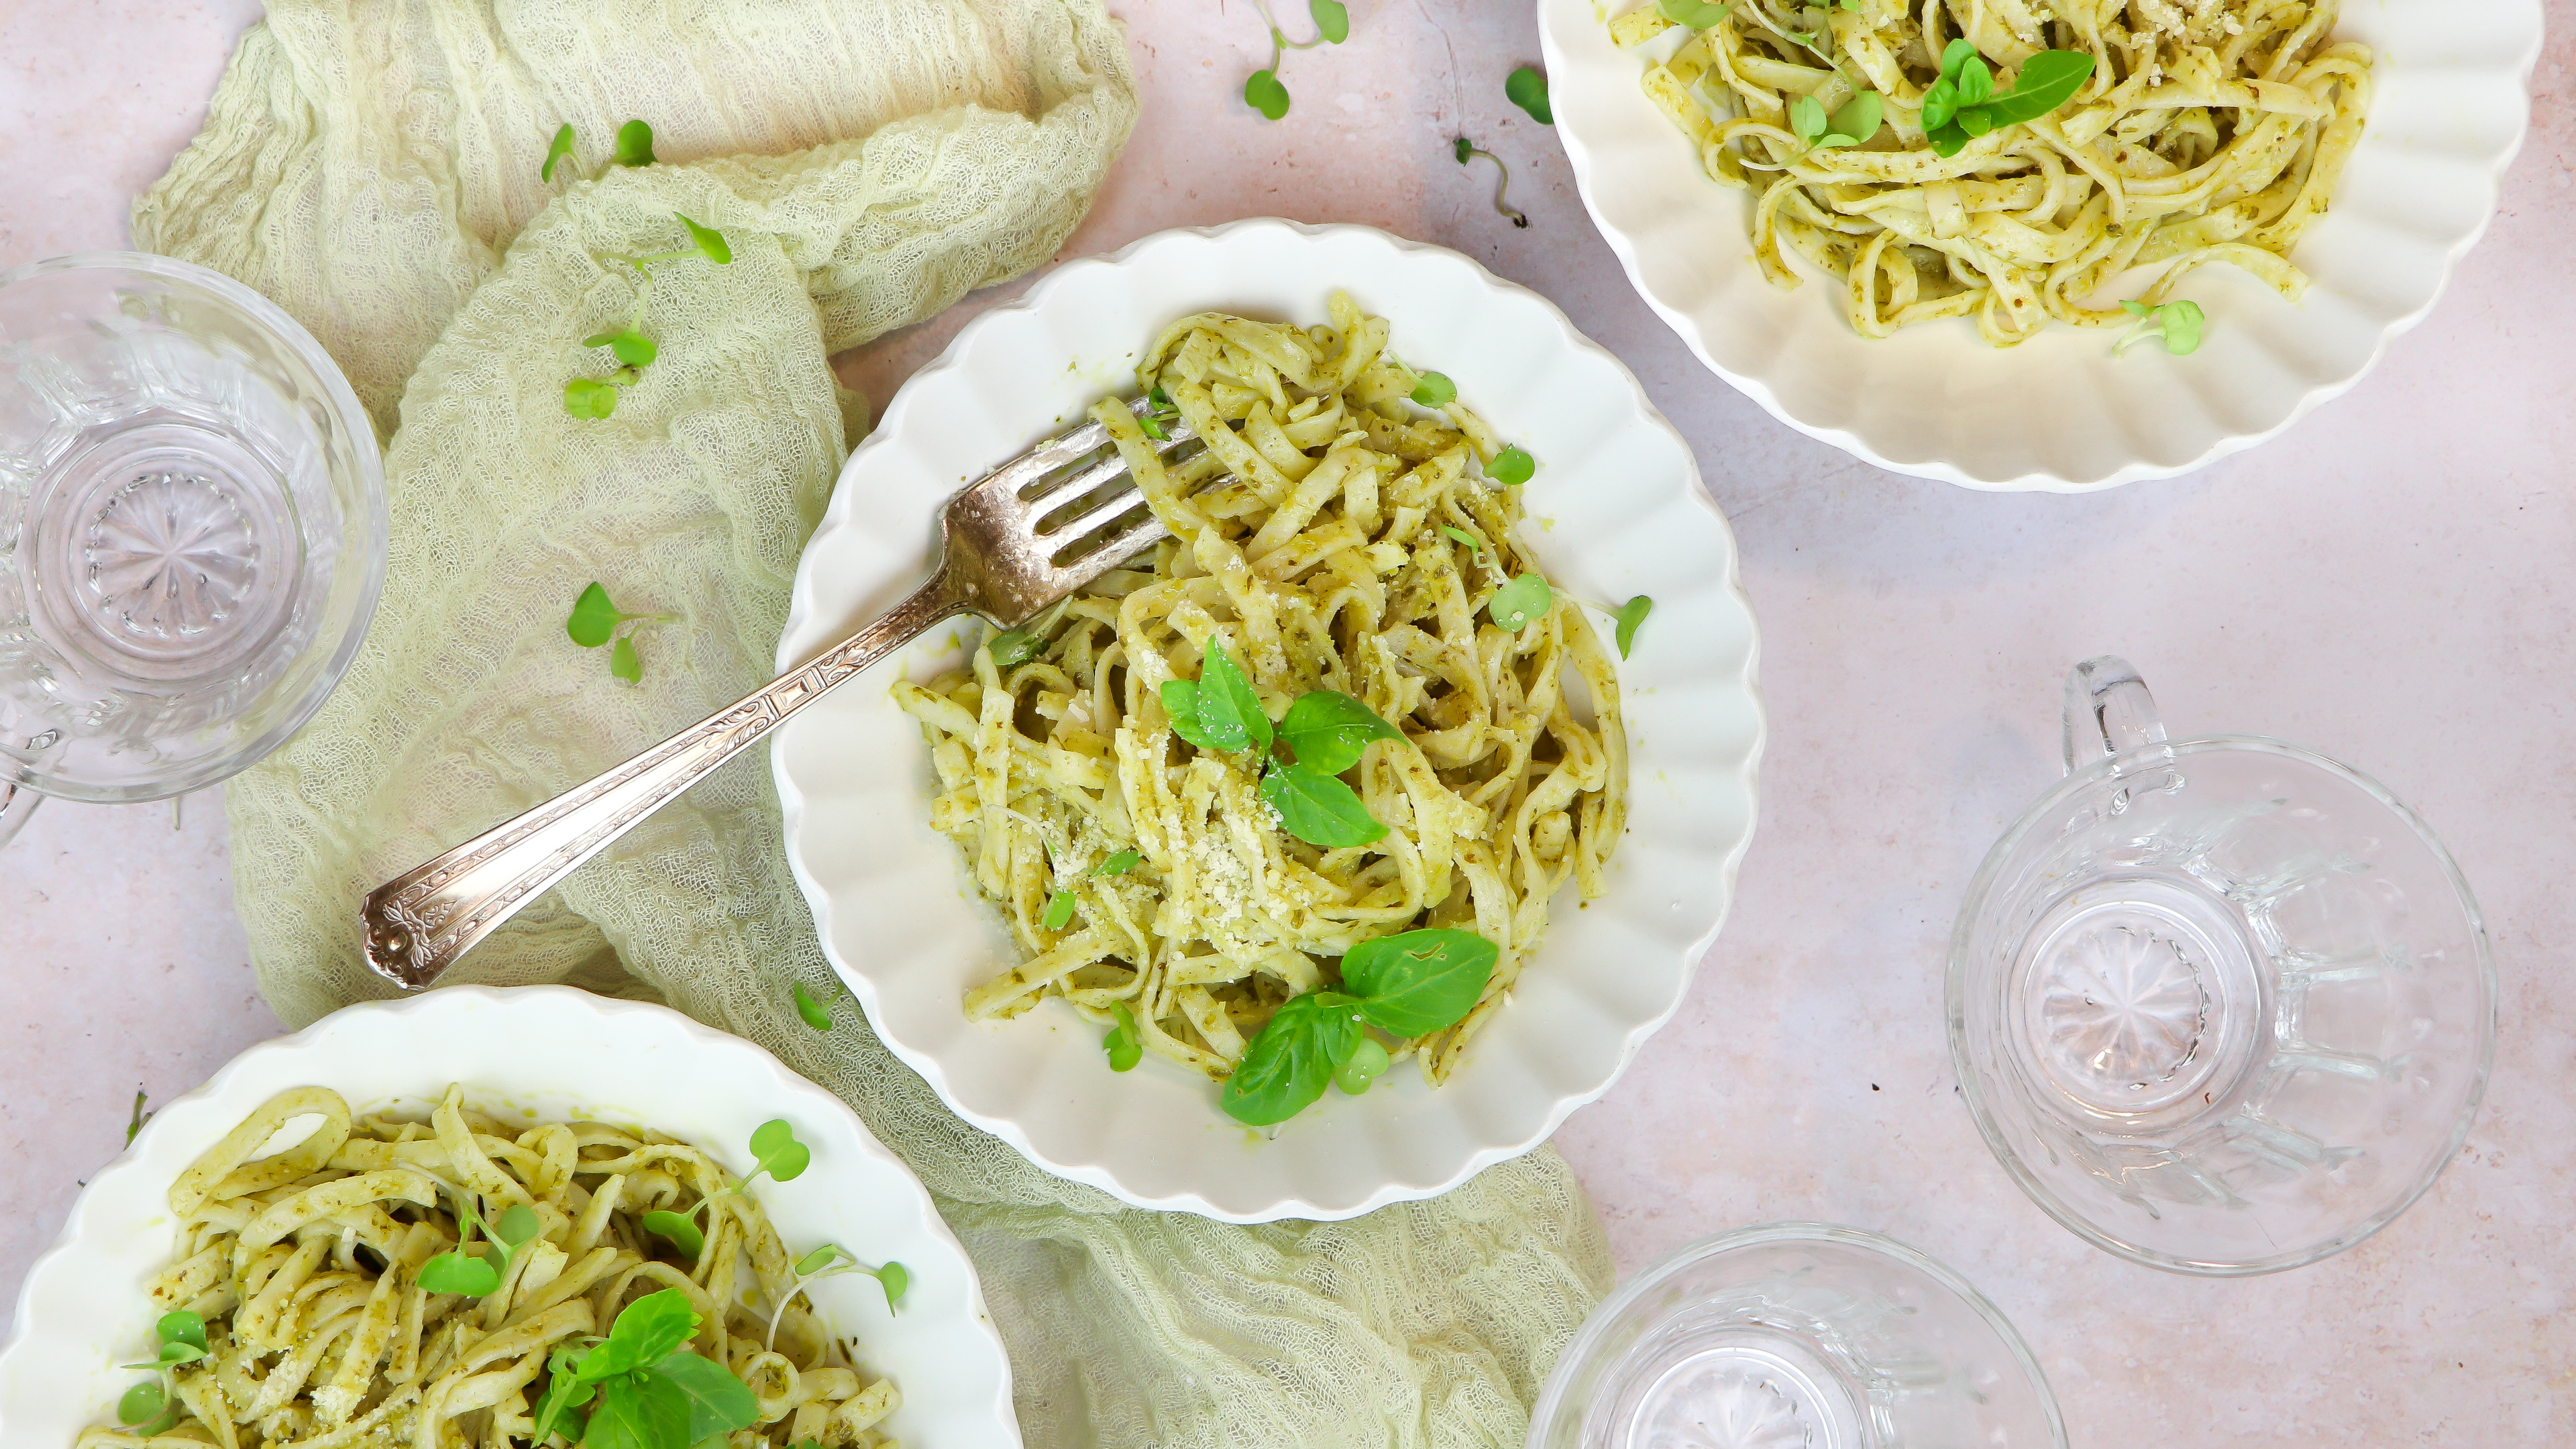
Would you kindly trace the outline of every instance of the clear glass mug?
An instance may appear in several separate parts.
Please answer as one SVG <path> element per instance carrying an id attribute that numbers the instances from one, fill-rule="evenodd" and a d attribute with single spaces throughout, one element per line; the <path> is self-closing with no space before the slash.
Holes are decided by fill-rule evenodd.
<path id="1" fill-rule="evenodd" d="M 2488 942 L 2470 890 L 2446 851 L 2415 816 L 2373 781 L 2336 762 L 2279 741 L 2235 735 L 2169 741 L 2145 685 L 2125 661 L 2105 656 L 2076 666 L 2067 683 L 2063 717 L 2067 776 L 1995 844 L 1970 887 L 1953 935 L 1946 1002 L 1950 1043 L 1963 1092 L 1992 1151 L 2041 1208 L 2093 1244 L 2151 1267 L 2210 1275 L 2257 1274 L 2311 1263 L 2369 1237 L 2424 1193 L 2463 1140 L 2482 1096 L 2494 1044 L 2496 988 Z"/>
<path id="2" fill-rule="evenodd" d="M 104 802 L 168 799 L 223 779 L 280 745 L 317 710 L 354 656 L 374 608 L 386 565 L 388 518 L 377 439 L 352 390 L 320 345 L 276 305 L 227 277 L 186 263 L 141 254 L 99 253 L 41 261 L 0 275 L 0 840 L 16 830 L 38 794 Z"/>
<path id="3" fill-rule="evenodd" d="M 2059 1409 L 2038 1365 L 2010 1323 L 1963 1278 L 1914 1249 L 1875 1234 L 1830 1224 L 1774 1223 L 1723 1234 L 1683 1247 L 1617 1290 L 1589 1317 L 1555 1364 L 1535 1406 L 1525 1449 L 2065 1449 Z"/>

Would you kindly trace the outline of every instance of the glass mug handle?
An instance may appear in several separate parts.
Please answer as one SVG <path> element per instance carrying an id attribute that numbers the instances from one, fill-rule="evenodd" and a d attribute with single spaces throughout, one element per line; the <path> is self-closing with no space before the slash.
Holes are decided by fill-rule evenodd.
<path id="1" fill-rule="evenodd" d="M 2144 746 L 2164 743 L 2168 739 L 2150 692 L 2132 665 L 2118 656 L 2098 656 L 2075 665 L 2065 684 L 2063 711 L 2063 753 L 2067 773 Z"/>

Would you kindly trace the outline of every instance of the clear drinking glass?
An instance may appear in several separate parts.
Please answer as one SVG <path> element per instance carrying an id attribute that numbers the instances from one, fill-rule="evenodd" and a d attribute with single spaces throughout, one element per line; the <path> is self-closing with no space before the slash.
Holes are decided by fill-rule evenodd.
<path id="1" fill-rule="evenodd" d="M 100 802 L 165 799 L 221 780 L 283 743 L 319 707 L 354 655 L 376 602 L 386 560 L 387 514 L 378 444 L 359 402 L 322 348 L 278 307 L 227 277 L 185 263 L 139 254 L 97 253 L 47 260 L 0 274 L 0 796 L 18 790 L 0 818 L 4 838 L 36 793 Z"/>
<path id="2" fill-rule="evenodd" d="M 1618 1290 L 1595 1311 L 1559 1358 L 1535 1406 L 1526 1449 L 2054 1449 L 2067 1443 L 2056 1402 L 2029 1350 L 2002 1315 L 1957 1274 L 1915 1250 L 1875 1234 L 1824 1224 L 1780 1222 L 1712 1237 L 1680 1249 Z"/>
<path id="3" fill-rule="evenodd" d="M 2473 898 L 2450 857 L 2419 820 L 2373 781 L 2334 761 L 2277 741 L 2235 735 L 2168 741 L 2145 685 L 2125 661 L 2104 657 L 2076 666 L 2064 695 L 2066 777 L 1996 843 L 1970 888 L 1953 936 L 1946 1003 L 1950 1041 L 1963 1092 L 1991 1149 L 2030 1196 L 2068 1228 L 2109 1251 L 2156 1268 L 2212 1275 L 2255 1274 L 2310 1263 L 2367 1238 L 2423 1194 L 2463 1140 L 2481 1098 L 2493 1049 L 2496 991 L 2488 944 Z"/>

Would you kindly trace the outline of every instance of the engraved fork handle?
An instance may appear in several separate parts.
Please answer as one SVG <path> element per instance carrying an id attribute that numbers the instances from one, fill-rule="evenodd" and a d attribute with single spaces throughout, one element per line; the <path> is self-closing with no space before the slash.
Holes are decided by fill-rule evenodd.
<path id="1" fill-rule="evenodd" d="M 597 777 L 422 864 L 369 894 L 361 911 L 365 955 L 371 968 L 407 991 L 428 987 L 463 954 L 529 902 L 652 813 L 831 689 L 869 667 L 941 620 L 971 607 L 972 584 L 944 559 L 930 583 L 834 647 L 748 696 Z"/>

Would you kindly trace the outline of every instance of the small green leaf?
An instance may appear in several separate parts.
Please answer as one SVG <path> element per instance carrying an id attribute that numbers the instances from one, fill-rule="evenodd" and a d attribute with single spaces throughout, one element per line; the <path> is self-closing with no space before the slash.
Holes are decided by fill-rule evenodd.
<path id="1" fill-rule="evenodd" d="M 2096 59 L 2087 52 L 2052 50 L 2032 55 L 2020 68 L 2013 91 L 1994 97 L 1984 107 L 1987 121 L 1994 127 L 2023 123 L 2050 115 L 2073 98 L 2093 74 Z"/>
<path id="2" fill-rule="evenodd" d="M 1995 97 L 1994 73 L 1981 56 L 1971 55 L 1962 63 L 1956 76 L 1952 78 L 1959 105 L 1962 109 L 1982 105 Z"/>
<path id="3" fill-rule="evenodd" d="M 1337 0 L 1309 0 L 1310 15 L 1323 39 L 1337 45 L 1345 41 L 1349 33 L 1349 20 L 1346 7 Z"/>
<path id="4" fill-rule="evenodd" d="M 695 247 L 709 260 L 720 265 L 729 264 L 732 258 L 729 245 L 720 232 L 704 226 L 675 211 L 674 216 L 688 229 Z"/>
<path id="5" fill-rule="evenodd" d="M 1791 102 L 1788 112 L 1792 132 L 1799 140 L 1811 146 L 1826 132 L 1828 118 L 1821 105 L 1812 95 L 1800 95 Z"/>
<path id="6" fill-rule="evenodd" d="M 206 1357 L 207 1350 L 182 1342 L 165 1342 L 160 1347 L 157 1357 L 157 1367 L 168 1367 L 190 1362 Z"/>
<path id="7" fill-rule="evenodd" d="M 550 1378 L 548 1389 L 538 1403 L 533 1426 L 532 1443 L 543 1445 L 549 1438 L 560 1421 L 563 1426 L 566 1443 L 578 1443 L 587 1419 L 578 1406 L 588 1403 L 597 1393 L 597 1382 L 580 1377 L 575 1365 L 575 1353 L 568 1349 L 558 1349 L 549 1362 Z"/>
<path id="8" fill-rule="evenodd" d="M 1829 122 L 1832 133 L 1841 139 L 1840 144 L 1856 146 L 1867 142 L 1876 135 L 1883 121 L 1883 101 L 1875 91 L 1861 91 L 1830 115 Z"/>
<path id="9" fill-rule="evenodd" d="M 1040 922 L 1042 929 L 1052 932 L 1063 930 L 1076 914 L 1077 898 L 1069 892 L 1054 892 L 1049 898 L 1044 908 Z"/>
<path id="10" fill-rule="evenodd" d="M 874 1273 L 885 1293 L 889 1310 L 893 1310 L 907 1291 L 909 1280 L 908 1272 L 900 1263 L 888 1262 Z"/>
<path id="11" fill-rule="evenodd" d="M 1300 765 L 1283 765 L 1274 760 L 1263 774 L 1258 797 L 1280 817 L 1282 828 L 1295 838 L 1328 848 L 1357 847 L 1374 841 L 1387 834 L 1387 827 L 1370 816 L 1357 793 L 1335 776 Z"/>
<path id="12" fill-rule="evenodd" d="M 1115 1072 L 1125 1072 L 1132 1069 L 1141 1061 L 1141 1036 L 1132 1011 L 1126 1002 L 1119 1002 L 1112 1009 L 1117 1023 L 1104 1035 L 1103 1045 L 1110 1067 Z"/>
<path id="13" fill-rule="evenodd" d="M 697 1445 L 714 1436 L 749 1427 L 758 1417 L 758 1401 L 752 1390 L 726 1368 L 694 1352 L 681 1349 L 655 1364 L 652 1374 L 673 1384 L 688 1405 L 686 1436 L 670 1449 L 683 1445 Z"/>
<path id="14" fill-rule="evenodd" d="M 1615 613 L 1615 643 L 1622 660 L 1629 657 L 1636 632 L 1653 607 L 1653 602 L 1648 596 L 1640 595 L 1632 598 Z"/>
<path id="15" fill-rule="evenodd" d="M 607 1337 L 582 1360 L 581 1376 L 602 1381 L 616 1379 L 660 1362 L 693 1339 L 701 1320 L 688 1293 L 672 1287 L 651 1293 L 628 1304 L 616 1318 Z"/>
<path id="16" fill-rule="evenodd" d="M 1273 728 L 1246 674 L 1220 641 L 1210 640 L 1194 695 L 1199 729 L 1210 747 L 1223 751 L 1265 752 L 1271 743 Z"/>
<path id="17" fill-rule="evenodd" d="M 810 1150 L 795 1139 L 791 1125 L 783 1119 L 774 1119 L 755 1129 L 750 1139 L 750 1146 L 756 1158 L 755 1174 L 765 1171 L 776 1181 L 785 1183 L 800 1175 L 810 1163 Z"/>
<path id="18" fill-rule="evenodd" d="M 1941 79 L 1955 81 L 1969 61 L 1978 59 L 1978 53 L 1974 44 L 1963 37 L 1955 37 L 1946 45 L 1940 61 L 1939 73 Z"/>
<path id="19" fill-rule="evenodd" d="M 1499 957 L 1499 947 L 1481 935 L 1458 929 L 1422 929 L 1362 942 L 1346 953 L 1339 965 L 1344 988 L 1358 999 L 1358 1011 L 1367 1022 L 1401 1038 L 1418 1038 L 1457 1024 L 1474 1008 Z"/>
<path id="20" fill-rule="evenodd" d="M 1113 854 L 1094 867 L 1091 874 L 1108 877 L 1122 876 L 1133 870 L 1141 861 L 1140 853 L 1132 849 L 1124 849 Z"/>
<path id="21" fill-rule="evenodd" d="M 1713 29 L 1724 20 L 1735 7 L 1733 0 L 1725 4 L 1705 3 L 1705 0 L 1661 0 L 1657 8 L 1664 18 L 1675 24 L 1699 30 Z"/>
<path id="22" fill-rule="evenodd" d="M 583 1449 L 682 1449 L 691 1442 L 685 1438 L 691 1407 L 686 1394 L 676 1382 L 658 1374 L 631 1373 L 603 1382 L 585 1430 Z"/>
<path id="23" fill-rule="evenodd" d="M 629 328 L 610 337 L 605 342 L 620 363 L 639 368 L 650 365 L 658 357 L 658 348 L 653 339 Z M 584 345 L 601 345 L 595 341 Z"/>
<path id="24" fill-rule="evenodd" d="M 612 415 L 618 402 L 618 389 L 613 383 L 592 379 L 575 378 L 565 385 L 564 404 L 567 413 L 577 418 L 604 419 Z"/>
<path id="25" fill-rule="evenodd" d="M 613 677 L 630 684 L 640 684 L 641 672 L 640 655 L 631 635 L 616 640 L 611 652 L 609 671 Z"/>
<path id="26" fill-rule="evenodd" d="M 691 1217 L 666 1210 L 646 1212 L 639 1221 L 646 1231 L 671 1241 L 687 1257 L 693 1261 L 700 1257 L 704 1248 L 703 1233 Z"/>
<path id="27" fill-rule="evenodd" d="M 823 1272 L 849 1254 L 836 1244 L 827 1243 L 818 1247 L 797 1261 L 793 1269 L 794 1275 L 802 1279 Z"/>
<path id="28" fill-rule="evenodd" d="M 1281 120 L 1290 108 L 1290 96 L 1271 69 L 1255 71 L 1247 80 L 1244 89 L 1244 98 L 1247 104 L 1272 121 Z"/>
<path id="29" fill-rule="evenodd" d="M 1481 559 L 1483 552 L 1483 544 L 1473 535 L 1453 526 L 1443 524 L 1439 526 L 1443 533 L 1470 550 L 1472 557 Z"/>
<path id="30" fill-rule="evenodd" d="M 618 166 L 639 167 L 654 164 L 653 131 L 649 124 L 640 119 L 632 119 L 622 125 L 616 134 L 614 161 Z"/>
<path id="31" fill-rule="evenodd" d="M 791 989 L 791 996 L 796 1012 L 806 1025 L 817 1031 L 829 1031 L 834 1026 L 830 1014 L 807 990 L 802 983 L 794 983 Z"/>
<path id="32" fill-rule="evenodd" d="M 541 182 L 551 183 L 556 167 L 572 156 L 576 142 L 575 127 L 568 122 L 561 126 L 554 135 L 549 149 L 541 168 Z"/>
<path id="33" fill-rule="evenodd" d="M 1158 695 L 1171 719 L 1173 731 L 1185 741 L 1202 750 L 1213 751 L 1221 748 L 1206 736 L 1200 724 L 1197 705 L 1198 685 L 1196 681 L 1175 679 L 1162 682 Z"/>
<path id="34" fill-rule="evenodd" d="M 1168 434 L 1159 416 L 1151 412 L 1137 415 L 1137 421 L 1140 429 L 1149 437 L 1159 441 L 1168 440 Z"/>
<path id="35" fill-rule="evenodd" d="M 131 1146 L 137 1135 L 153 1114 L 146 1110 L 148 1095 L 139 1088 L 135 1095 L 125 1135 L 125 1145 Z"/>
<path id="36" fill-rule="evenodd" d="M 1372 1037 L 1362 1035 L 1351 1056 L 1334 1071 L 1333 1081 L 1345 1094 L 1363 1096 L 1390 1064 L 1390 1057 L 1384 1046 Z"/>
<path id="37" fill-rule="evenodd" d="M 533 1208 L 525 1204 L 514 1204 L 503 1212 L 494 1224 L 492 1236 L 515 1254 L 537 1238 L 543 1231 L 542 1219 Z"/>
<path id="38" fill-rule="evenodd" d="M 1220 1092 L 1220 1105 L 1227 1114 L 1250 1125 L 1268 1125 L 1290 1119 L 1321 1096 L 1335 1069 L 1352 1056 L 1362 1035 L 1352 999 L 1335 991 L 1315 991 L 1289 999 L 1253 1038 Z"/>
<path id="39" fill-rule="evenodd" d="M 1542 125 L 1553 125 L 1553 120 L 1547 78 L 1535 67 L 1523 66 L 1510 73 L 1505 84 L 1506 97 Z"/>
<path id="40" fill-rule="evenodd" d="M 1438 372 L 1426 372 L 1421 374 L 1410 396 L 1415 403 L 1430 408 L 1445 408 L 1456 400 L 1456 390 L 1454 384 L 1447 376 Z"/>
<path id="41" fill-rule="evenodd" d="M 1506 446 L 1485 468 L 1486 477 L 1505 486 L 1517 486 L 1528 482 L 1534 474 L 1536 465 L 1532 456 L 1517 446 Z"/>
<path id="42" fill-rule="evenodd" d="M 987 643 L 996 669 L 1008 669 L 1038 657 L 1045 647 L 1045 641 L 1027 629 L 1011 629 L 991 636 Z"/>
<path id="43" fill-rule="evenodd" d="M 1497 626 L 1511 632 L 1518 632 L 1533 620 L 1545 615 L 1553 606 L 1553 592 L 1543 577 L 1534 572 L 1524 572 L 1498 590 L 1487 603 L 1488 615 Z"/>
<path id="44" fill-rule="evenodd" d="M 1958 108 L 1955 84 L 1946 78 L 1935 81 L 1925 92 L 1920 107 L 1920 121 L 1928 134 L 1948 127 Z"/>
<path id="45" fill-rule="evenodd" d="M 134 1385 L 119 1399 L 116 1413 L 120 1423 L 129 1426 L 144 1425 L 161 1416 L 167 1401 L 167 1396 L 159 1382 L 153 1381 Z"/>
<path id="46" fill-rule="evenodd" d="M 496 1266 L 483 1257 L 469 1257 L 456 1250 L 434 1256 L 423 1264 L 417 1276 L 418 1285 L 430 1293 L 449 1293 L 471 1298 L 486 1297 L 500 1286 L 500 1275 Z"/>
<path id="47" fill-rule="evenodd" d="M 1927 140 L 1937 154 L 1945 158 L 1956 156 L 1966 145 L 1971 138 L 1954 118 L 1950 123 L 1927 131 Z"/>
<path id="48" fill-rule="evenodd" d="M 1356 764 L 1370 741 L 1383 739 L 1404 740 L 1403 734 L 1357 699 L 1333 690 L 1310 691 L 1294 701 L 1278 726 L 1277 734 L 1295 751 L 1298 765 L 1335 776 Z"/>
<path id="49" fill-rule="evenodd" d="M 2136 300 L 2122 300 L 2119 305 L 2131 315 L 2143 319 L 2150 315 L 2151 309 L 2146 303 Z"/>
<path id="50" fill-rule="evenodd" d="M 1455 139 L 1453 148 L 1456 161 L 1463 166 L 1469 164 L 1476 151 L 1470 139 L 1462 135 Z"/>
<path id="51" fill-rule="evenodd" d="M 2164 306 L 2162 324 L 2164 342 L 2169 353 L 2175 355 L 2186 355 L 2196 350 L 2201 340 L 2206 315 L 2197 304 L 2188 300 L 2178 300 Z"/>
<path id="52" fill-rule="evenodd" d="M 178 1310 L 164 1314 L 156 1323 L 156 1336 L 163 1344 L 184 1344 L 202 1351 L 209 1350 L 205 1321 L 199 1314 L 184 1310 Z"/>

